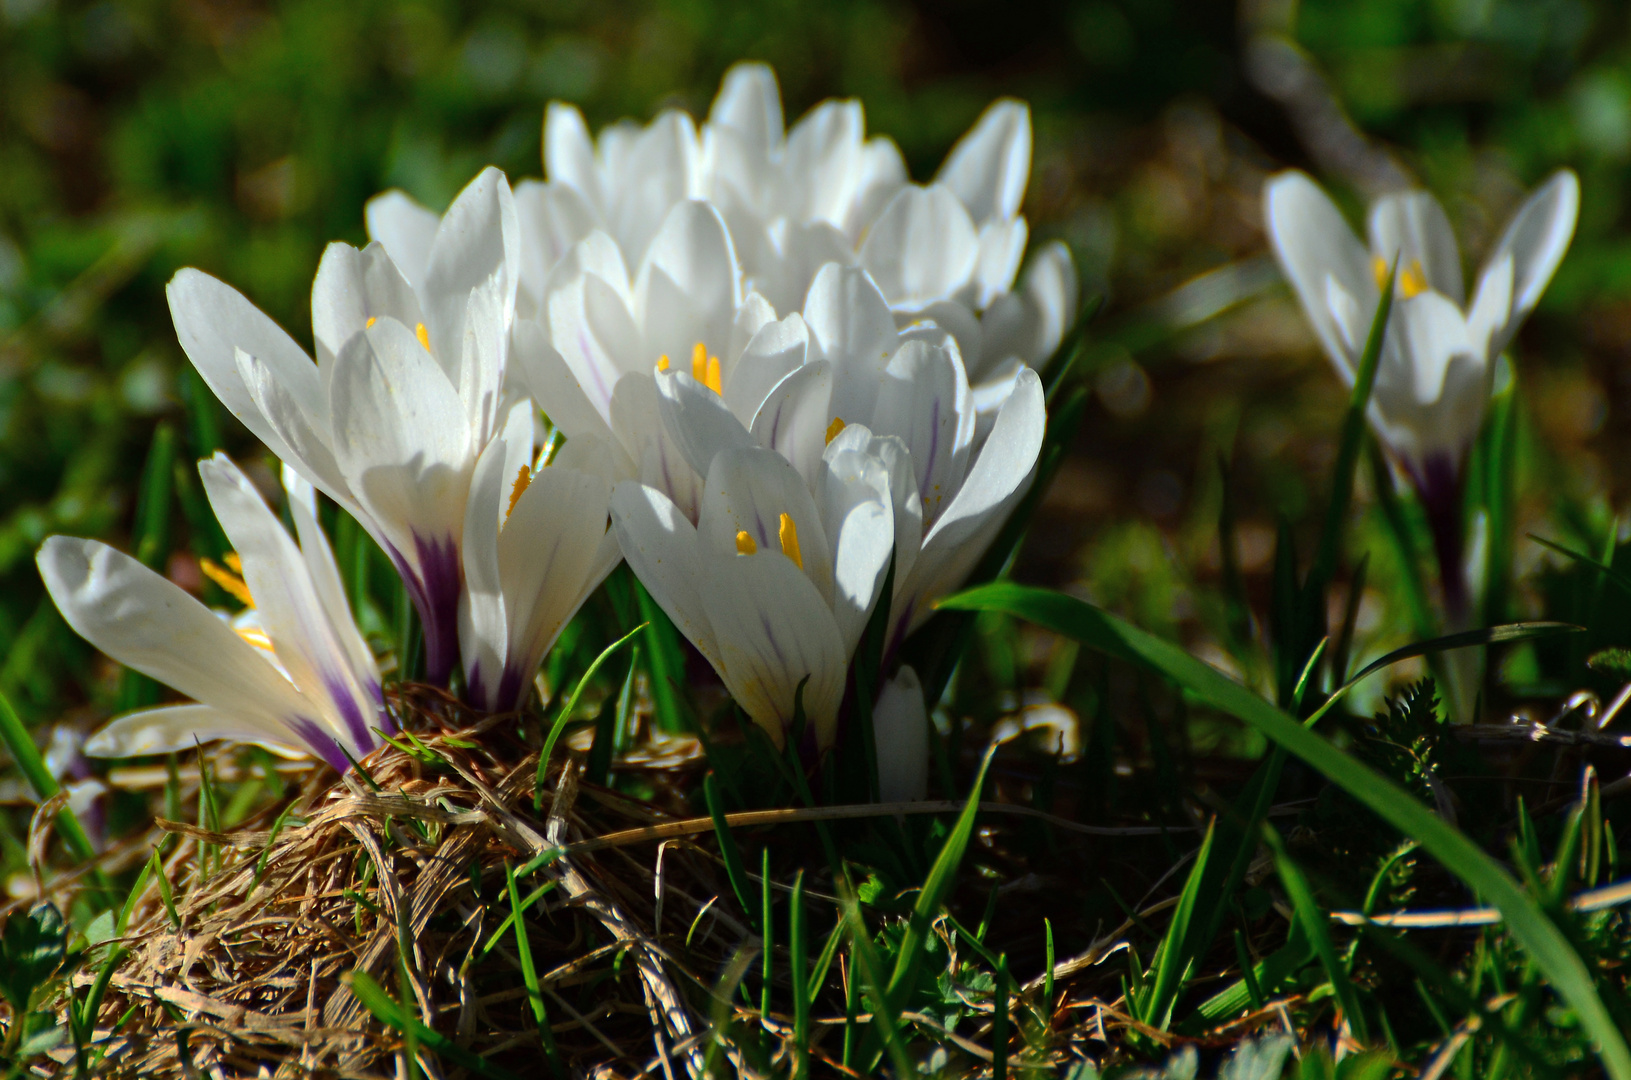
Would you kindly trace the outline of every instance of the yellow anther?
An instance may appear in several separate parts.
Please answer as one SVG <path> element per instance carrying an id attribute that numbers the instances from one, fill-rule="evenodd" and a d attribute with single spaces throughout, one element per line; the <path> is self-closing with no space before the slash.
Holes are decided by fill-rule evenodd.
<path id="1" fill-rule="evenodd" d="M 657 372 L 667 372 L 670 367 L 670 362 L 669 358 L 665 353 L 659 356 L 656 366 Z"/>
<path id="2" fill-rule="evenodd" d="M 370 328 L 377 322 L 377 317 L 369 316 L 365 324 L 365 329 Z"/>
<path id="3" fill-rule="evenodd" d="M 240 577 L 243 575 L 243 565 L 240 556 L 235 552 L 228 552 L 223 557 L 223 562 L 232 572 Z"/>
<path id="4" fill-rule="evenodd" d="M 1396 289 L 1400 298 L 1410 299 L 1430 290 L 1430 286 L 1420 259 L 1413 259 L 1397 274 Z M 1371 268 L 1379 289 L 1385 287 L 1389 270 L 1389 263 L 1380 256 L 1373 256 Z"/>
<path id="5" fill-rule="evenodd" d="M 523 463 L 520 468 L 513 485 L 508 504 L 505 517 L 506 521 L 513 512 L 522 494 L 526 491 L 532 480 L 532 473 L 528 466 Z"/>
<path id="6" fill-rule="evenodd" d="M 1398 289 L 1402 298 L 1409 299 L 1428 291 L 1429 287 L 1420 259 L 1413 259 L 1410 264 L 1398 274 Z"/>
<path id="7" fill-rule="evenodd" d="M 699 382 L 705 383 L 707 375 L 707 351 L 705 345 L 701 342 L 697 342 L 693 347 L 691 365 L 693 378 Z"/>
<path id="8" fill-rule="evenodd" d="M 415 329 L 415 335 L 419 342 L 426 351 L 430 351 L 431 347 L 428 331 L 424 323 L 417 323 Z"/>
<path id="9" fill-rule="evenodd" d="M 796 526 L 790 515 L 784 512 L 780 516 L 779 539 L 783 553 L 795 563 L 801 571 L 803 567 Z"/>
<path id="10" fill-rule="evenodd" d="M 835 417 L 826 430 L 825 441 L 828 445 L 843 431 L 846 426 L 845 422 L 841 418 Z"/>
<path id="11" fill-rule="evenodd" d="M 236 599 L 247 607 L 254 608 L 254 602 L 249 589 L 240 576 L 207 558 L 199 559 L 201 572 L 224 591 Z M 230 564 L 235 564 L 241 571 L 241 565 L 234 554 L 225 557 Z"/>
<path id="12" fill-rule="evenodd" d="M 757 553 L 757 545 L 752 536 L 746 530 L 737 532 L 735 540 L 738 553 L 742 555 L 752 555 Z"/>
<path id="13" fill-rule="evenodd" d="M 722 374 L 720 361 L 717 356 L 711 356 L 707 359 L 706 368 L 706 376 L 704 380 L 705 385 L 717 395 L 722 395 Z"/>

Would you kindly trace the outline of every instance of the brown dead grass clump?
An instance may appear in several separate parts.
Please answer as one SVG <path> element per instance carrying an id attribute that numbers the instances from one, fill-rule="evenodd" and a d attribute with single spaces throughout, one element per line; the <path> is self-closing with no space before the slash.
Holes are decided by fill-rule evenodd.
<path id="1" fill-rule="evenodd" d="M 566 854 L 516 882 L 520 898 L 544 890 L 527 910 L 530 948 L 557 1052 L 569 1072 L 643 1070 L 652 1060 L 683 1073 L 704 1028 L 675 981 L 705 985 L 653 942 L 653 915 L 685 928 L 721 889 L 710 857 L 681 839 L 658 864 L 667 914 L 654 905 L 654 868 L 593 837 L 659 824 L 665 817 L 653 807 L 580 782 L 578 763 L 557 767 L 538 811 L 534 799 L 537 753 L 516 739 L 514 716 L 472 719 L 441 694 L 414 686 L 400 701 L 420 744 L 412 752 L 386 745 L 339 781 L 327 770 L 312 770 L 279 829 L 272 808 L 246 828 L 220 833 L 161 819 L 159 826 L 179 839 L 162 863 L 167 889 L 151 879 L 136 904 L 124 943 L 131 953 L 114 972 L 95 1023 L 98 1039 L 116 1027 L 101 1069 L 109 1076 L 267 1076 L 398 1076 L 404 1035 L 379 1021 L 351 990 L 350 972 L 360 969 L 397 998 L 408 988 L 416 1017 L 494 1064 L 529 1076 L 539 1069 L 539 1036 L 512 929 L 495 935 L 510 911 L 506 872 L 561 844 Z M 739 941 L 745 928 L 713 904 L 701 930 Z M 669 782 L 686 769 L 667 766 Z"/>

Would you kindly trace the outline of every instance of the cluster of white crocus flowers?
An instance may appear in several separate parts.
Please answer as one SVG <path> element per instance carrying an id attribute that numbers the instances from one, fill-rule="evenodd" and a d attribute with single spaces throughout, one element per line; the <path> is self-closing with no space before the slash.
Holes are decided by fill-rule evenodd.
<path id="1" fill-rule="evenodd" d="M 393 190 L 367 205 L 368 247 L 329 246 L 312 287 L 315 359 L 234 289 L 194 269 L 180 272 L 168 290 L 180 343 L 215 395 L 305 483 L 350 513 L 393 560 L 424 625 L 426 678 L 442 683 L 459 667 L 470 704 L 495 711 L 521 707 L 544 653 L 621 556 L 712 666 L 744 710 L 780 742 L 794 720 L 800 689 L 814 749 L 833 745 L 857 643 L 880 604 L 888 616 L 887 657 L 967 575 L 1032 481 L 1047 417 L 1037 368 L 1057 350 L 1076 314 L 1076 276 L 1063 245 L 1045 245 L 1020 275 L 1029 229 L 1019 210 L 1032 158 L 1029 109 L 1009 99 L 991 105 L 927 185 L 911 183 L 894 142 L 866 134 L 858 101 L 826 101 L 788 131 L 771 70 L 746 63 L 729 72 L 706 123 L 670 110 L 644 126 L 621 122 L 593 137 L 575 107 L 550 104 L 543 134 L 546 180 L 511 186 L 496 169 L 483 171 L 441 216 Z M 372 661 L 331 603 L 324 624 L 291 616 L 272 627 L 265 573 L 230 525 L 268 652 L 244 691 L 267 704 L 236 710 L 215 685 L 154 664 L 88 613 L 109 591 L 107 565 L 145 586 L 120 618 L 158 642 L 205 633 L 196 602 L 180 622 L 173 587 L 102 546 L 54 538 L 40 557 L 55 597 L 84 636 L 202 702 L 122 717 L 94 740 L 101 753 L 141 753 L 220 735 L 302 745 L 333 763 L 368 750 L 380 723 L 378 675 L 366 679 L 367 709 L 332 690 L 332 670 L 313 666 L 345 623 L 347 670 Z M 927 709 L 909 667 L 885 680 L 875 711 L 886 798 L 921 796 L 926 779 Z M 537 446 L 539 410 L 566 442 Z M 309 591 L 326 604 L 341 595 L 321 574 Z M 210 616 L 215 636 L 238 641 L 229 624 Z"/>
<path id="2" fill-rule="evenodd" d="M 1570 244 L 1578 213 L 1579 184 L 1572 171 L 1555 173 L 1520 206 L 1485 261 L 1468 305 L 1458 245 L 1442 206 L 1426 191 L 1410 191 L 1382 197 L 1369 209 L 1369 247 L 1356 237 L 1331 199 L 1305 174 L 1291 170 L 1273 177 L 1265 187 L 1265 216 L 1273 249 L 1316 334 L 1343 379 L 1352 387 L 1388 274 L 1395 273 L 1395 294 L 1370 401 L 1369 418 L 1378 438 L 1413 481 L 1433 526 L 1450 618 L 1457 622 L 1468 614 L 1460 522 L 1462 465 L 1482 422 L 1491 390 L 1496 361 L 1540 298 Z"/>

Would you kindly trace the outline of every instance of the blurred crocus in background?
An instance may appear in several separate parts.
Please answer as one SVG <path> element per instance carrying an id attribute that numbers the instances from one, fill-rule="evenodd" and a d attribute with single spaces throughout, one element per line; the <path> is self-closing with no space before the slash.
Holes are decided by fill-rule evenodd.
<path id="1" fill-rule="evenodd" d="M 261 744 L 282 752 L 309 753 L 343 772 L 379 745 L 378 730 L 394 731 L 394 723 L 383 707 L 379 671 L 355 623 L 330 546 L 317 521 L 314 489 L 289 468 L 283 474 L 299 539 L 298 545 L 236 465 L 220 454 L 199 464 L 210 504 L 240 559 L 242 579 L 235 588 L 255 617 L 229 621 L 138 561 L 98 541 L 61 536 L 49 537 L 36 557 L 41 576 L 64 619 L 81 636 L 118 661 L 185 694 L 196 702 L 143 709 L 116 718 L 84 743 L 84 753 L 97 757 L 126 757 L 182 751 L 216 739 Z"/>
<path id="2" fill-rule="evenodd" d="M 1396 266 L 1395 295 L 1368 412 L 1377 437 L 1416 488 L 1432 528 L 1449 628 L 1462 630 L 1471 616 L 1462 515 L 1463 466 L 1484 417 L 1497 360 L 1544 291 L 1570 243 L 1578 214 L 1579 186 L 1573 171 L 1555 173 L 1519 207 L 1484 263 L 1469 305 L 1464 287 L 1460 253 L 1444 209 L 1428 191 L 1408 191 L 1380 198 L 1369 211 L 1369 248 L 1358 240 L 1331 199 L 1304 173 L 1286 170 L 1265 184 L 1265 217 L 1273 249 L 1324 349 L 1347 384 L 1352 387 L 1387 276 Z"/>

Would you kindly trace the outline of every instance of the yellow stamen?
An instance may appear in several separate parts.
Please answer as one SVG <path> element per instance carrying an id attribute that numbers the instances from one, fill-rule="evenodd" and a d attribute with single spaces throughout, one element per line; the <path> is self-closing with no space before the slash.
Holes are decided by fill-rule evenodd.
<path id="1" fill-rule="evenodd" d="M 746 530 L 737 532 L 735 540 L 738 553 L 742 555 L 752 555 L 757 553 L 757 545 L 752 536 Z"/>
<path id="2" fill-rule="evenodd" d="M 207 558 L 201 558 L 199 562 L 201 571 L 208 578 L 222 589 L 247 607 L 254 607 L 253 599 L 249 589 L 241 577 Z M 235 555 L 227 555 L 228 562 L 236 563 L 237 559 Z"/>
<path id="3" fill-rule="evenodd" d="M 825 441 L 828 445 L 842 432 L 847 425 L 841 418 L 835 417 L 826 430 Z"/>
<path id="4" fill-rule="evenodd" d="M 1396 287 L 1399 298 L 1410 299 L 1429 291 L 1430 286 L 1420 259 L 1413 259 L 1397 274 Z M 1385 287 L 1389 270 L 1389 263 L 1380 256 L 1373 256 L 1371 268 L 1379 289 Z"/>
<path id="5" fill-rule="evenodd" d="M 803 567 L 796 526 L 790 515 L 784 512 L 780 515 L 779 538 L 783 553 L 795 563 L 801 571 Z"/>
<path id="6" fill-rule="evenodd" d="M 665 353 L 659 356 L 656 366 L 657 372 L 667 372 L 670 367 L 670 362 L 669 358 Z"/>
<path id="7" fill-rule="evenodd" d="M 377 317 L 370 316 L 365 323 L 365 329 L 370 328 L 377 322 Z"/>
<path id="8" fill-rule="evenodd" d="M 707 351 L 705 345 L 701 342 L 697 342 L 693 347 L 691 365 L 693 378 L 699 383 L 706 383 L 707 375 Z"/>
<path id="9" fill-rule="evenodd" d="M 232 572 L 240 577 L 243 575 L 243 565 L 240 556 L 235 552 L 228 552 L 223 557 L 223 562 Z"/>
<path id="10" fill-rule="evenodd" d="M 720 361 L 717 356 L 709 356 L 706 365 L 706 376 L 704 380 L 705 385 L 717 395 L 722 396 L 722 374 Z"/>
<path id="11" fill-rule="evenodd" d="M 531 470 L 524 463 L 520 468 L 512 488 L 505 517 L 506 521 L 513 512 L 520 498 L 530 484 L 532 477 Z"/>
<path id="12" fill-rule="evenodd" d="M 415 329 L 415 334 L 417 339 L 427 352 L 431 349 L 430 341 L 427 328 L 424 323 L 417 323 Z"/>

